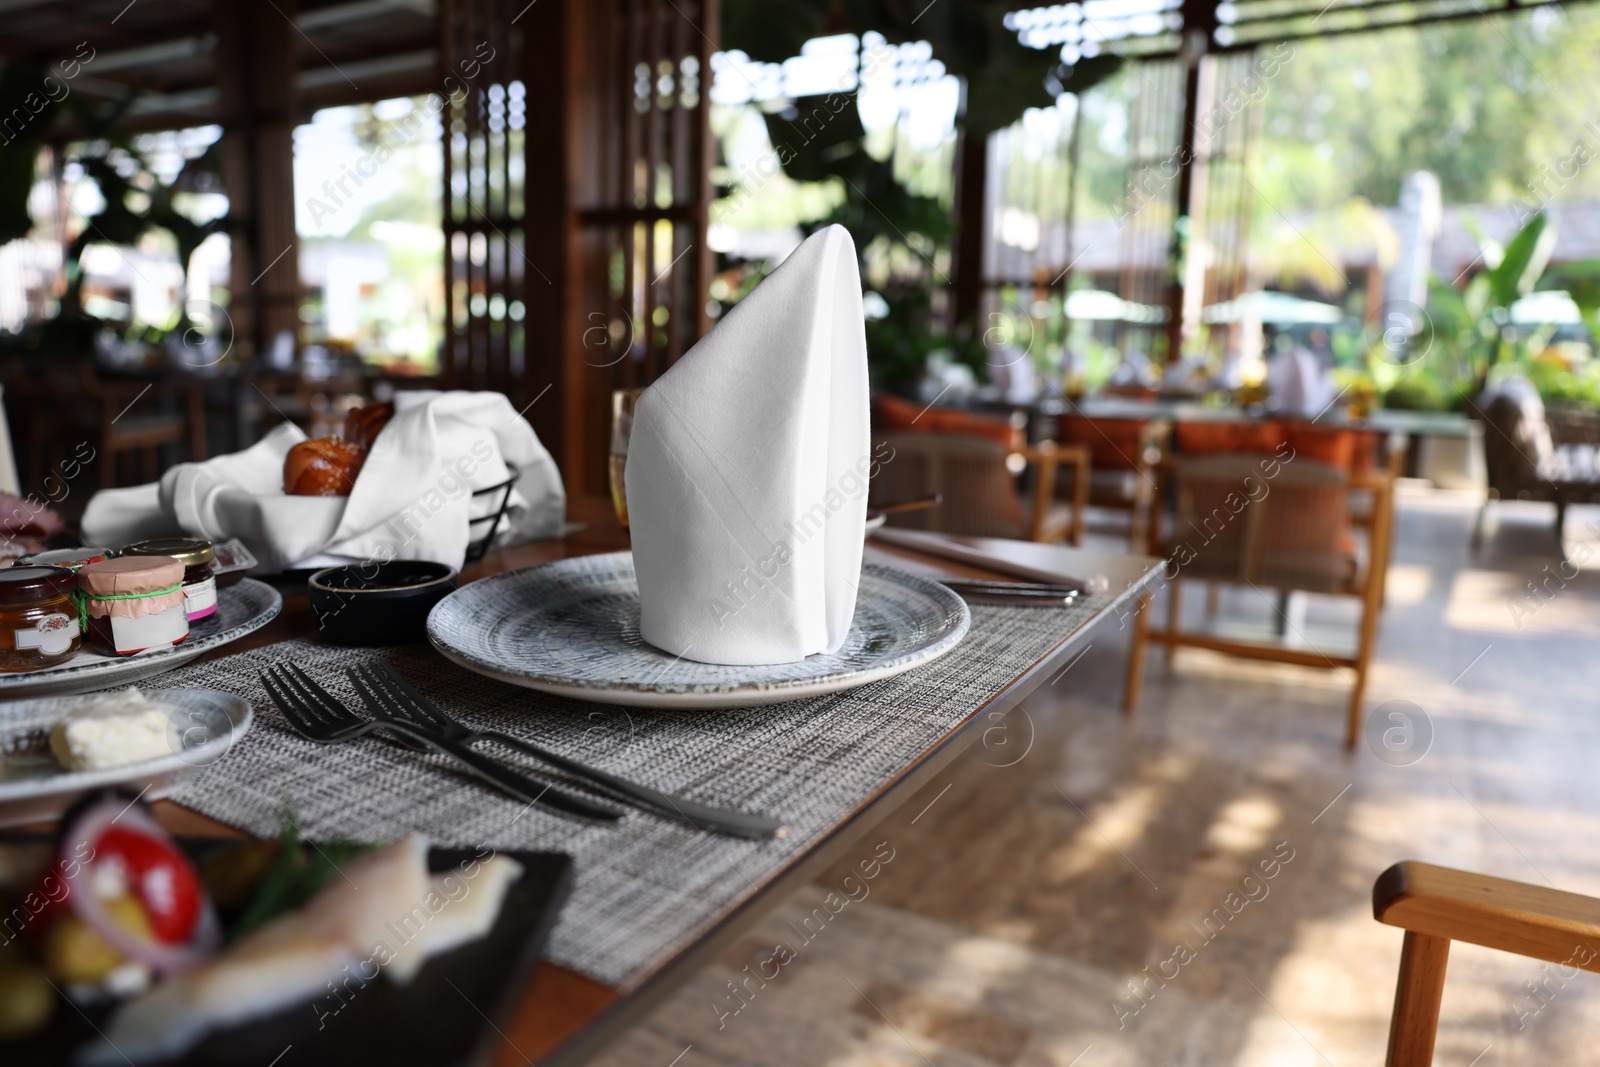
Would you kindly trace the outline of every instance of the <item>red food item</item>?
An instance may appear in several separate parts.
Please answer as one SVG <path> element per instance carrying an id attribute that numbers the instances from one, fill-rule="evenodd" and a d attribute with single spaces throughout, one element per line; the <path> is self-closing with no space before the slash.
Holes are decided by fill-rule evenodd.
<path id="1" fill-rule="evenodd" d="M 347 415 L 344 427 L 343 436 L 346 441 L 370 450 L 379 434 L 396 412 L 392 402 L 383 402 L 352 409 Z"/>
<path id="2" fill-rule="evenodd" d="M 284 492 L 289 495 L 342 496 L 349 494 L 367 456 L 367 449 L 336 437 L 329 436 L 300 442 L 291 448 L 284 460 Z"/>
<path id="3" fill-rule="evenodd" d="M 119 864 L 130 891 L 143 905 L 155 937 L 166 944 L 181 944 L 190 941 L 201 913 L 203 892 L 199 878 L 192 864 L 168 839 L 114 825 L 102 833 L 95 843 L 94 865 Z"/>

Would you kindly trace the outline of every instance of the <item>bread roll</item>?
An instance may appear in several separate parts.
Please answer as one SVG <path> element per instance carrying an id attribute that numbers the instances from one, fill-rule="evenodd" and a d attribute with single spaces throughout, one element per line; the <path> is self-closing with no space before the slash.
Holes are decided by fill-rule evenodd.
<path id="1" fill-rule="evenodd" d="M 347 415 L 344 427 L 343 437 L 347 441 L 368 450 L 372 447 L 378 435 L 395 413 L 394 403 L 383 402 L 352 409 Z"/>
<path id="2" fill-rule="evenodd" d="M 289 495 L 344 496 L 350 493 L 367 455 L 367 449 L 333 436 L 302 441 L 292 447 L 284 459 L 284 492 Z"/>

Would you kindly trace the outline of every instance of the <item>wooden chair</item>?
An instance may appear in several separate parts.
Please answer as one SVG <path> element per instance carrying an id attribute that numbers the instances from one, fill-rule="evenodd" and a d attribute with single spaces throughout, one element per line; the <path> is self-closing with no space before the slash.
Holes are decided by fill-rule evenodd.
<path id="1" fill-rule="evenodd" d="M 116 486 L 118 456 L 132 453 L 146 480 L 153 480 L 161 475 L 160 448 L 167 445 L 185 445 L 192 462 L 207 458 L 202 382 L 114 381 L 101 379 L 89 361 L 59 359 L 46 363 L 46 383 L 62 419 L 57 431 L 57 444 L 73 445 L 60 439 L 63 433 L 92 441 L 96 447 L 103 488 Z M 176 395 L 177 404 L 163 405 L 161 400 Z"/>
<path id="2" fill-rule="evenodd" d="M 1089 481 L 1088 449 L 1046 442 L 1011 448 L 993 440 L 966 435 L 913 431 L 884 434 L 874 442 L 874 455 L 883 457 L 870 491 L 873 503 L 886 503 L 938 493 L 944 502 L 933 509 L 889 516 L 892 525 L 963 535 L 1023 539 L 1046 543 L 1066 539 L 1076 546 L 1081 541 Z M 1054 499 L 1057 471 L 1064 463 L 1072 467 L 1077 494 L 1070 508 Z M 1016 477 L 1031 466 L 1034 480 L 1028 498 L 1019 497 Z"/>
<path id="3" fill-rule="evenodd" d="M 1576 970 L 1600 973 L 1600 899 L 1412 861 L 1395 864 L 1378 878 L 1373 888 L 1373 909 L 1376 920 L 1405 930 L 1386 1058 L 1387 1067 L 1431 1067 L 1450 943 L 1460 941 L 1542 960 Z"/>
<path id="4" fill-rule="evenodd" d="M 1164 530 L 1160 507 L 1151 514 L 1149 553 L 1169 559 L 1164 576 L 1170 594 L 1164 629 L 1154 630 L 1149 617 L 1153 593 L 1145 592 L 1138 603 L 1124 696 L 1125 711 L 1131 714 L 1139 701 L 1147 646 L 1152 642 L 1166 646 L 1169 658 L 1177 647 L 1197 647 L 1242 657 L 1329 669 L 1348 668 L 1356 673 L 1347 716 L 1346 747 L 1353 747 L 1359 734 L 1367 672 L 1381 610 L 1393 529 L 1393 476 L 1386 471 L 1348 471 L 1304 458 L 1274 464 L 1272 456 L 1249 453 L 1216 455 L 1170 460 L 1158 467 L 1156 500 L 1164 500 L 1169 480 L 1175 490 L 1176 508 L 1170 530 Z M 1263 591 L 1319 593 L 1355 597 L 1362 603 L 1354 653 L 1247 640 L 1180 628 L 1181 582 L 1186 579 L 1249 585 Z M 1350 498 L 1357 493 L 1370 494 L 1364 554 L 1353 536 Z"/>
<path id="5" fill-rule="evenodd" d="M 1148 539 L 1146 523 L 1154 502 L 1154 469 L 1165 451 L 1173 428 L 1168 420 L 1101 419 L 1070 413 L 1057 416 L 1054 438 L 1063 445 L 1080 445 L 1090 452 L 1091 469 L 1087 502 L 1092 507 L 1129 512 L 1129 551 L 1143 552 Z M 1057 483 L 1058 496 L 1079 491 L 1075 481 Z"/>

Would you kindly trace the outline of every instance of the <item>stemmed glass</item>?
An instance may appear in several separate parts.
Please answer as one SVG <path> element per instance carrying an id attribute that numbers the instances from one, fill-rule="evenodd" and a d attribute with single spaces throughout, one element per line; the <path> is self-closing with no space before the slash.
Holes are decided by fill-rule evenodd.
<path id="1" fill-rule="evenodd" d="M 609 481 L 612 500 L 617 517 L 624 531 L 629 530 L 629 521 L 624 477 L 635 404 L 644 390 L 640 388 L 614 390 L 612 394 L 612 414 L 609 457 Z"/>

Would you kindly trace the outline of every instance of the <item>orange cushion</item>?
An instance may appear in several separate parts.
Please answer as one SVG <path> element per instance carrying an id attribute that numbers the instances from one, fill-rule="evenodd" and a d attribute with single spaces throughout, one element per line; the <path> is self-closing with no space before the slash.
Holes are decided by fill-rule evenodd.
<path id="1" fill-rule="evenodd" d="M 1127 419 L 1095 419 L 1078 416 L 1062 416 L 1058 421 L 1058 439 L 1061 443 L 1086 446 L 1090 452 L 1093 467 L 1098 470 L 1128 470 L 1137 468 L 1142 447 L 1140 436 L 1146 424 L 1143 420 Z"/>
<path id="2" fill-rule="evenodd" d="M 1201 455 L 1217 453 L 1275 453 L 1284 442 L 1289 445 L 1297 456 L 1346 470 L 1369 470 L 1375 463 L 1373 451 L 1377 435 L 1343 428 L 1322 427 L 1299 421 L 1266 419 L 1245 422 L 1181 423 L 1175 428 L 1179 451 L 1188 455 Z"/>
<path id="3" fill-rule="evenodd" d="M 876 429 L 881 432 L 921 431 L 980 437 L 995 441 L 1008 449 L 1020 449 L 1026 444 L 1024 430 L 1008 419 L 995 416 L 982 415 L 956 409 L 923 406 L 889 394 L 882 394 L 876 398 Z"/>
<path id="4" fill-rule="evenodd" d="M 1273 453 L 1284 440 L 1282 425 L 1275 420 L 1251 420 L 1235 422 L 1179 422 L 1175 428 L 1178 450 L 1185 455 L 1201 455 L 1221 453 Z"/>
<path id="5" fill-rule="evenodd" d="M 1351 468 L 1355 455 L 1357 443 L 1356 432 L 1344 429 L 1318 427 L 1305 424 L 1290 423 L 1285 429 L 1287 441 L 1298 456 L 1347 470 Z"/>

